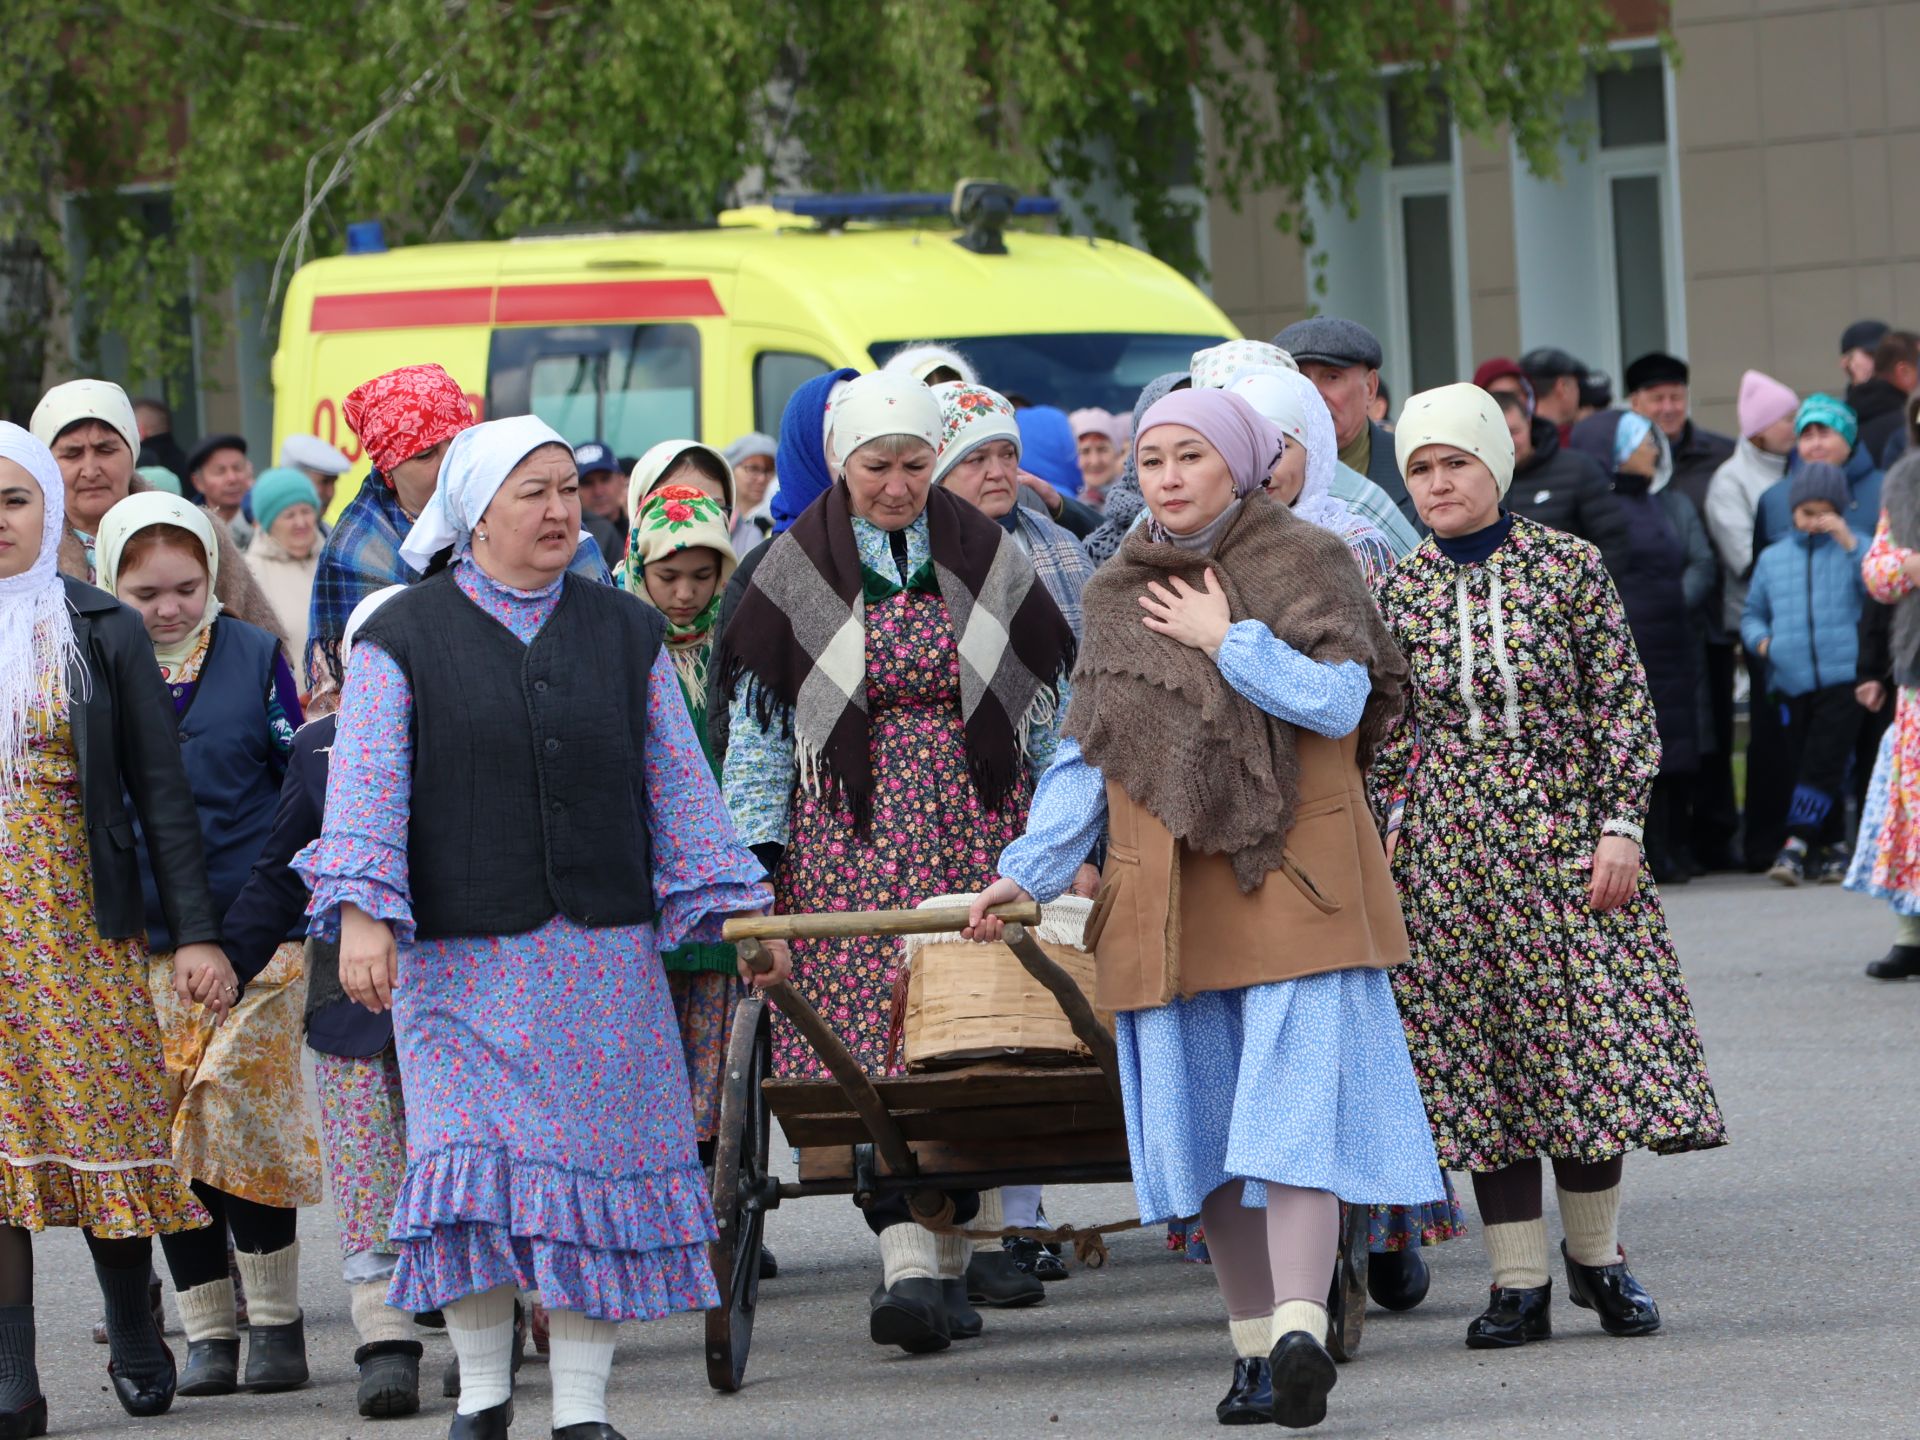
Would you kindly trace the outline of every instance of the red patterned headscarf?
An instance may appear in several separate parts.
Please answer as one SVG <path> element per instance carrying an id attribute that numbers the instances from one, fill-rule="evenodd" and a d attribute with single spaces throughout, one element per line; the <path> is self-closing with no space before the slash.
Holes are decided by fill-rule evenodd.
<path id="1" fill-rule="evenodd" d="M 389 475 L 394 467 L 477 423 L 460 385 L 437 363 L 401 367 L 363 383 L 347 396 L 344 406 L 345 419 L 361 441 L 376 470 Z"/>

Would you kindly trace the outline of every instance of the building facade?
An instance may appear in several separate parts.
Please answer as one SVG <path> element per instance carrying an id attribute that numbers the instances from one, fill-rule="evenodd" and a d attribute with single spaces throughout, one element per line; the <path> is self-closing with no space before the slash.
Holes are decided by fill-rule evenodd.
<path id="1" fill-rule="evenodd" d="M 1381 335 L 1393 403 L 1415 390 L 1469 376 L 1478 360 L 1555 344 L 1615 378 L 1636 355 L 1662 348 L 1691 361 L 1697 413 L 1705 424 L 1730 429 L 1740 373 L 1763 368 L 1802 391 L 1841 389 L 1838 334 L 1850 320 L 1869 316 L 1920 329 L 1920 89 L 1911 72 L 1920 54 L 1920 2 L 1904 0 L 1675 0 L 1665 16 L 1646 4 L 1620 3 L 1619 67 L 1598 70 L 1570 111 L 1581 143 L 1562 146 L 1558 178 L 1537 178 L 1503 139 L 1484 145 L 1449 126 L 1424 150 L 1404 140 L 1388 116 L 1393 155 L 1361 179 L 1357 219 L 1332 206 L 1314 206 L 1315 254 L 1278 229 L 1279 198 L 1261 196 L 1239 211 L 1214 198 L 1206 216 L 1214 297 L 1248 334 L 1265 336 L 1312 311 L 1353 316 Z M 1664 17 L 1674 56 L 1654 37 Z"/>

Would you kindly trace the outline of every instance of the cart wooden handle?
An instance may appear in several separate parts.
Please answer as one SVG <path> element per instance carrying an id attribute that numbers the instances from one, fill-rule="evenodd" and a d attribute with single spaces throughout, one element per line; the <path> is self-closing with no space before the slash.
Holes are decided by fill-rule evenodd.
<path id="1" fill-rule="evenodd" d="M 967 907 L 736 917 L 725 921 L 722 934 L 726 941 L 781 939 L 817 939 L 950 933 L 965 929 L 971 915 Z M 1031 926 L 1040 924 L 1041 914 L 1038 902 L 1027 901 L 993 907 L 988 913 L 1007 922 Z"/>

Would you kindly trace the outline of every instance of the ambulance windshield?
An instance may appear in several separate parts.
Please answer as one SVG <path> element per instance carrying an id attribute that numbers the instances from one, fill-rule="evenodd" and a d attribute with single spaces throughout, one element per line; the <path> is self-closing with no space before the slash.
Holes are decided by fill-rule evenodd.
<path id="1" fill-rule="evenodd" d="M 949 343 L 971 362 L 983 383 L 1020 403 L 1057 406 L 1066 410 L 1097 406 L 1121 414 L 1129 413 L 1144 386 L 1162 373 L 1187 370 L 1193 352 L 1220 343 L 1226 337 L 1211 334 L 1100 333 L 913 337 Z M 882 364 L 909 340 L 874 343 L 870 349 L 876 363 Z"/>

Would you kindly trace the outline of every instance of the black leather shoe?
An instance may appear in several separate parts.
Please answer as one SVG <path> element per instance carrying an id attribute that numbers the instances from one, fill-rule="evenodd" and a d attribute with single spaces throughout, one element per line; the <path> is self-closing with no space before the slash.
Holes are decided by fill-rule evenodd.
<path id="1" fill-rule="evenodd" d="M 235 1339 L 210 1339 L 201 1341 L 189 1341 L 186 1364 L 179 1377 L 177 1393 L 183 1396 L 212 1396 L 234 1394 L 238 1387 L 239 1357 L 239 1341 Z"/>
<path id="2" fill-rule="evenodd" d="M 1419 1249 L 1414 1247 L 1395 1252 L 1374 1253 L 1369 1256 L 1367 1282 L 1368 1293 L 1375 1302 L 1387 1310 L 1399 1312 L 1414 1309 L 1425 1299 L 1430 1289 L 1431 1273 Z"/>
<path id="3" fill-rule="evenodd" d="M 1490 1287 L 1490 1304 L 1484 1313 L 1469 1324 L 1466 1343 L 1469 1348 L 1480 1349 L 1515 1348 L 1526 1344 L 1549 1339 L 1551 1335 L 1550 1312 L 1551 1282 L 1539 1288 L 1512 1288 Z"/>
<path id="4" fill-rule="evenodd" d="M 1309 1332 L 1293 1331 L 1282 1336 L 1269 1354 L 1273 1422 L 1287 1428 L 1311 1428 L 1326 1418 L 1327 1398 L 1338 1379 L 1337 1365 L 1329 1352 Z"/>
<path id="5" fill-rule="evenodd" d="M 1231 1386 L 1226 1395 L 1216 1406 L 1216 1417 L 1221 1425 L 1272 1424 L 1273 1397 L 1269 1361 L 1265 1358 L 1243 1358 L 1236 1359 Z"/>
<path id="6" fill-rule="evenodd" d="M 1002 1240 L 1002 1247 L 1012 1257 L 1016 1268 L 1046 1283 L 1053 1283 L 1070 1278 L 1070 1273 L 1062 1260 L 1039 1241 L 1021 1237 L 1007 1237 Z"/>
<path id="7" fill-rule="evenodd" d="M 921 1277 L 896 1281 L 892 1286 L 876 1289 L 871 1300 L 870 1336 L 875 1344 L 895 1346 L 914 1354 L 932 1353 L 948 1348 L 952 1339 L 940 1279 Z"/>
<path id="8" fill-rule="evenodd" d="M 303 1317 L 297 1317 L 292 1323 L 274 1325 L 253 1325 L 249 1329 L 245 1384 L 248 1390 L 259 1393 L 274 1393 L 300 1388 L 309 1382 L 309 1371 L 305 1342 Z"/>
<path id="9" fill-rule="evenodd" d="M 777 1278 L 779 1271 L 779 1266 L 773 1251 L 763 1244 L 761 1248 L 759 1278 L 764 1281 Z"/>
<path id="10" fill-rule="evenodd" d="M 355 1351 L 354 1361 L 359 1373 L 356 1410 L 361 1417 L 372 1419 L 399 1418 L 417 1413 L 419 1409 L 419 1365 L 424 1346 L 414 1341 L 385 1341 L 361 1346 Z"/>
<path id="11" fill-rule="evenodd" d="M 1920 947 L 1894 945 L 1887 955 L 1867 965 L 1866 972 L 1870 977 L 1883 980 L 1900 980 L 1920 976 Z"/>
<path id="12" fill-rule="evenodd" d="M 176 1394 L 177 1372 L 172 1351 L 162 1342 L 161 1347 L 166 1356 L 166 1368 L 162 1374 L 150 1377 L 132 1377 L 120 1373 L 115 1362 L 110 1358 L 107 1368 L 116 1397 L 127 1414 L 140 1418 L 150 1418 L 164 1414 L 169 1410 Z"/>
<path id="13" fill-rule="evenodd" d="M 46 1399 L 42 1396 L 35 1399 L 20 1409 L 0 1415 L 0 1440 L 29 1440 L 46 1435 L 48 1430 L 48 1409 Z"/>
<path id="14" fill-rule="evenodd" d="M 1596 1311 L 1607 1334 L 1620 1337 L 1648 1335 L 1660 1330 L 1661 1320 L 1657 1305 L 1628 1269 L 1623 1249 L 1619 1261 L 1613 1265 L 1594 1267 L 1572 1261 L 1563 1242 L 1561 1247 L 1568 1277 L 1569 1297 L 1577 1307 Z"/>
<path id="15" fill-rule="evenodd" d="M 522 1302 L 516 1299 L 511 1366 L 510 1375 L 515 1382 L 523 1364 L 525 1347 L 528 1336 L 528 1313 Z M 443 1372 L 442 1393 L 445 1398 L 458 1398 L 461 1392 L 458 1355 L 449 1360 Z"/>
<path id="16" fill-rule="evenodd" d="M 448 1440 L 508 1440 L 510 1426 L 514 1417 L 513 1402 L 510 1398 L 501 1404 L 482 1411 L 467 1415 L 455 1414 L 448 1433 Z"/>
<path id="17" fill-rule="evenodd" d="M 975 1251 L 969 1260 L 965 1277 L 968 1297 L 973 1303 L 994 1308 L 1022 1308 L 1041 1303 L 1045 1297 L 1044 1285 L 1038 1278 L 1019 1269 L 1011 1253 L 1003 1249 L 999 1251 Z"/>
<path id="18" fill-rule="evenodd" d="M 554 1440 L 627 1440 L 622 1434 L 605 1422 L 583 1422 L 554 1429 L 551 1433 Z"/>
<path id="19" fill-rule="evenodd" d="M 955 1340 L 975 1339 L 983 1332 L 984 1324 L 982 1318 L 969 1302 L 964 1278 L 942 1278 L 941 1284 L 943 1304 L 946 1312 L 950 1337 Z"/>

